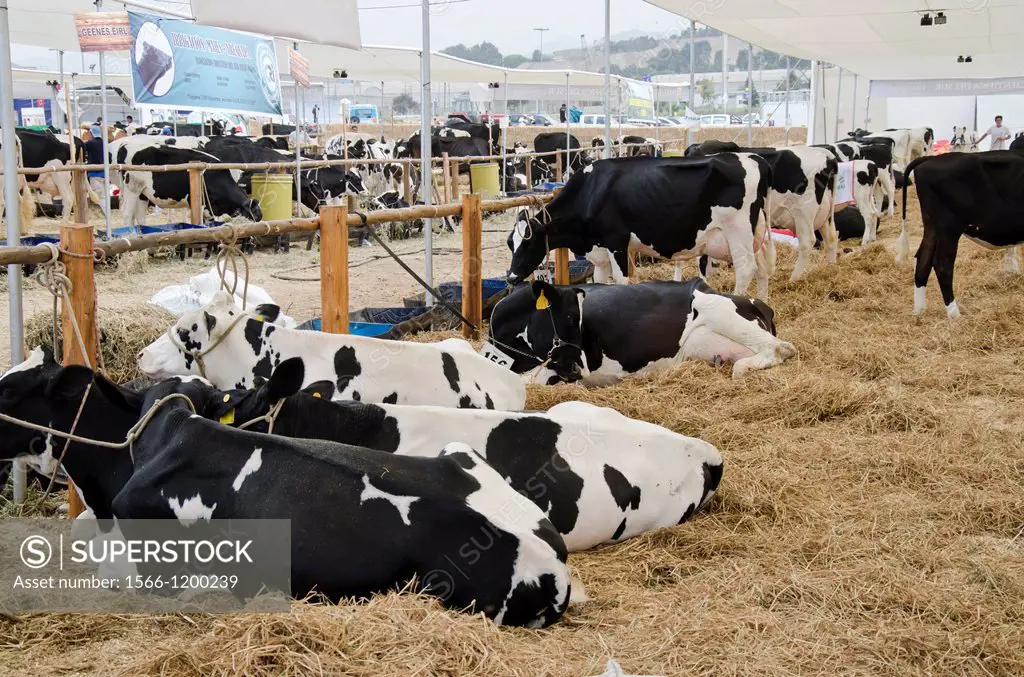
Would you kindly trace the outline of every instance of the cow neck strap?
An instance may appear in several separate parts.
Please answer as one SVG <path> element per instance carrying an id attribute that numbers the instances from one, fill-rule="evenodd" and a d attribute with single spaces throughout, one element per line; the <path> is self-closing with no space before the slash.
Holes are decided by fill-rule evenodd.
<path id="1" fill-rule="evenodd" d="M 182 344 L 177 341 L 174 334 L 175 324 L 168 328 L 167 335 L 172 344 L 174 345 L 185 355 L 193 358 L 198 366 L 200 374 L 203 378 L 207 378 L 203 357 L 209 354 L 225 340 L 239 323 L 242 319 L 249 319 L 247 314 L 241 312 L 238 317 L 230 324 L 226 331 L 207 348 L 197 352 L 190 351 Z"/>
<path id="2" fill-rule="evenodd" d="M 276 419 L 282 408 L 286 398 L 282 398 L 276 402 L 274 406 L 265 414 L 238 426 L 237 429 L 246 429 L 262 421 L 268 423 L 268 429 L 266 434 L 272 434 Z"/>
<path id="3" fill-rule="evenodd" d="M 558 334 L 551 308 L 547 309 L 548 316 L 552 326 L 553 337 L 552 347 L 548 354 L 550 360 L 550 356 L 554 351 L 554 350 L 563 345 L 567 345 L 576 348 L 582 352 L 582 347 L 574 343 L 562 340 Z"/>

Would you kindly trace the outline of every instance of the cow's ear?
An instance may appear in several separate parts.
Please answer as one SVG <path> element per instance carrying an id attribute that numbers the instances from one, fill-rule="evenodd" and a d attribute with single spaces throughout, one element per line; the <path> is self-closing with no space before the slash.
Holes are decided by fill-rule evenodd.
<path id="1" fill-rule="evenodd" d="M 143 396 L 128 389 L 113 383 L 101 374 L 95 374 L 94 379 L 94 387 L 114 406 L 132 413 L 141 413 L 143 402 Z"/>
<path id="2" fill-rule="evenodd" d="M 268 398 L 272 401 L 276 401 L 298 393 L 301 389 L 305 374 L 304 361 L 300 358 L 296 357 L 285 360 L 275 369 L 266 386 Z"/>
<path id="3" fill-rule="evenodd" d="M 535 309 L 543 311 L 549 308 L 553 299 L 555 298 L 556 292 L 555 288 L 546 282 L 539 280 L 535 280 L 531 285 L 531 289 L 536 302 Z"/>
<path id="4" fill-rule="evenodd" d="M 276 322 L 280 315 L 280 307 L 274 304 L 262 304 L 255 307 L 256 319 L 266 322 L 271 323 Z"/>
<path id="5" fill-rule="evenodd" d="M 60 370 L 51 377 L 46 386 L 44 393 L 49 398 L 65 400 L 80 397 L 85 393 L 86 389 L 93 380 L 94 375 L 91 369 L 78 365 L 70 365 Z"/>
<path id="6" fill-rule="evenodd" d="M 335 387 L 332 382 L 324 380 L 313 383 L 303 389 L 303 392 L 317 398 L 332 401 L 335 391 Z"/>

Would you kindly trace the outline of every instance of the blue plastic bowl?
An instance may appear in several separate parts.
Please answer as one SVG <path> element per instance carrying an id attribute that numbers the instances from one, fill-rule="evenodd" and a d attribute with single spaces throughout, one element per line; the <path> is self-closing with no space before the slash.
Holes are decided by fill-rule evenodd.
<path id="1" fill-rule="evenodd" d="M 376 337 L 387 333 L 394 325 L 390 324 L 358 322 L 349 322 L 349 334 L 370 337 Z M 322 322 L 320 318 L 316 318 L 303 323 L 296 328 L 300 330 L 318 331 L 322 331 Z"/>

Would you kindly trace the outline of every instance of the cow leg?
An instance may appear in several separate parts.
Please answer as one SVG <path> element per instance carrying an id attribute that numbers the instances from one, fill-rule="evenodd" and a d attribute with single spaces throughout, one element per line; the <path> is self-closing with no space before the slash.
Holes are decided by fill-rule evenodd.
<path id="1" fill-rule="evenodd" d="M 926 221 L 924 227 L 924 234 L 916 255 L 914 306 L 913 315 L 920 315 L 926 310 L 926 289 L 929 276 L 932 270 L 935 255 L 937 238 L 933 227 L 928 222 L 928 218 L 923 211 L 923 216 Z"/>
<path id="2" fill-rule="evenodd" d="M 880 179 L 884 190 L 888 198 L 888 214 L 890 217 L 895 215 L 895 211 L 894 207 L 896 195 L 893 178 L 891 174 L 891 167 L 887 170 L 880 173 Z"/>
<path id="3" fill-rule="evenodd" d="M 753 236 L 750 230 L 749 222 L 741 222 L 740 227 L 730 227 L 726 234 L 731 257 L 735 271 L 735 281 L 734 294 L 745 295 L 754 276 L 757 268 L 754 251 Z"/>
<path id="4" fill-rule="evenodd" d="M 137 193 L 130 191 L 122 191 L 119 204 L 124 226 L 136 225 L 137 214 L 136 213 L 140 199 Z"/>
<path id="5" fill-rule="evenodd" d="M 610 259 L 612 278 L 615 284 L 629 284 L 630 282 L 628 275 L 629 267 L 629 251 L 628 246 L 625 248 L 610 250 L 611 255 Z"/>
<path id="6" fill-rule="evenodd" d="M 943 230 L 939 235 L 935 251 L 934 264 L 936 275 L 946 308 L 948 319 L 956 319 L 961 315 L 954 297 L 953 284 L 953 276 L 961 230 L 957 229 Z"/>
<path id="7" fill-rule="evenodd" d="M 1021 274 L 1022 271 L 1020 257 L 1021 246 L 1018 245 L 1007 249 L 1003 263 L 1003 267 L 1004 271 L 1010 274 Z"/>
<path id="8" fill-rule="evenodd" d="M 65 222 L 70 222 L 74 200 L 74 195 L 72 189 L 70 172 L 55 172 L 52 176 L 52 180 L 62 202 L 62 217 Z M 88 223 L 88 214 L 83 215 L 78 215 L 79 223 Z"/>
<path id="9" fill-rule="evenodd" d="M 790 279 L 793 281 L 800 279 L 803 275 L 805 271 L 814 247 L 815 240 L 813 223 L 802 211 L 794 214 L 794 227 L 798 241 L 798 255 L 796 263 Z"/>
<path id="10" fill-rule="evenodd" d="M 680 343 L 681 356 L 686 359 L 697 359 L 711 363 L 730 362 L 734 364 L 733 377 L 738 378 L 750 371 L 769 368 L 780 364 L 798 354 L 795 347 L 764 330 L 758 322 L 741 316 L 734 301 L 726 296 L 695 291 L 693 303 L 694 317 L 687 325 Z"/>

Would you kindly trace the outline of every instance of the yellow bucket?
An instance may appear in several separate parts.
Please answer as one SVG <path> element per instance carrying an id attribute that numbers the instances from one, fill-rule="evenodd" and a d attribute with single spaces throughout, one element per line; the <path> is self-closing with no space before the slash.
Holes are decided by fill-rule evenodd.
<path id="1" fill-rule="evenodd" d="M 489 197 L 496 197 L 500 194 L 499 181 L 499 165 L 496 163 L 488 163 L 484 164 L 474 164 L 470 165 L 470 175 L 472 192 L 486 198 Z"/>
<path id="2" fill-rule="evenodd" d="M 684 151 L 678 150 L 666 150 L 662 153 L 664 157 L 684 157 Z"/>
<path id="3" fill-rule="evenodd" d="M 291 174 L 260 174 L 256 173 L 251 176 L 251 193 L 253 198 L 259 202 L 264 221 L 277 220 L 286 220 L 292 218 L 292 188 L 294 180 Z"/>

